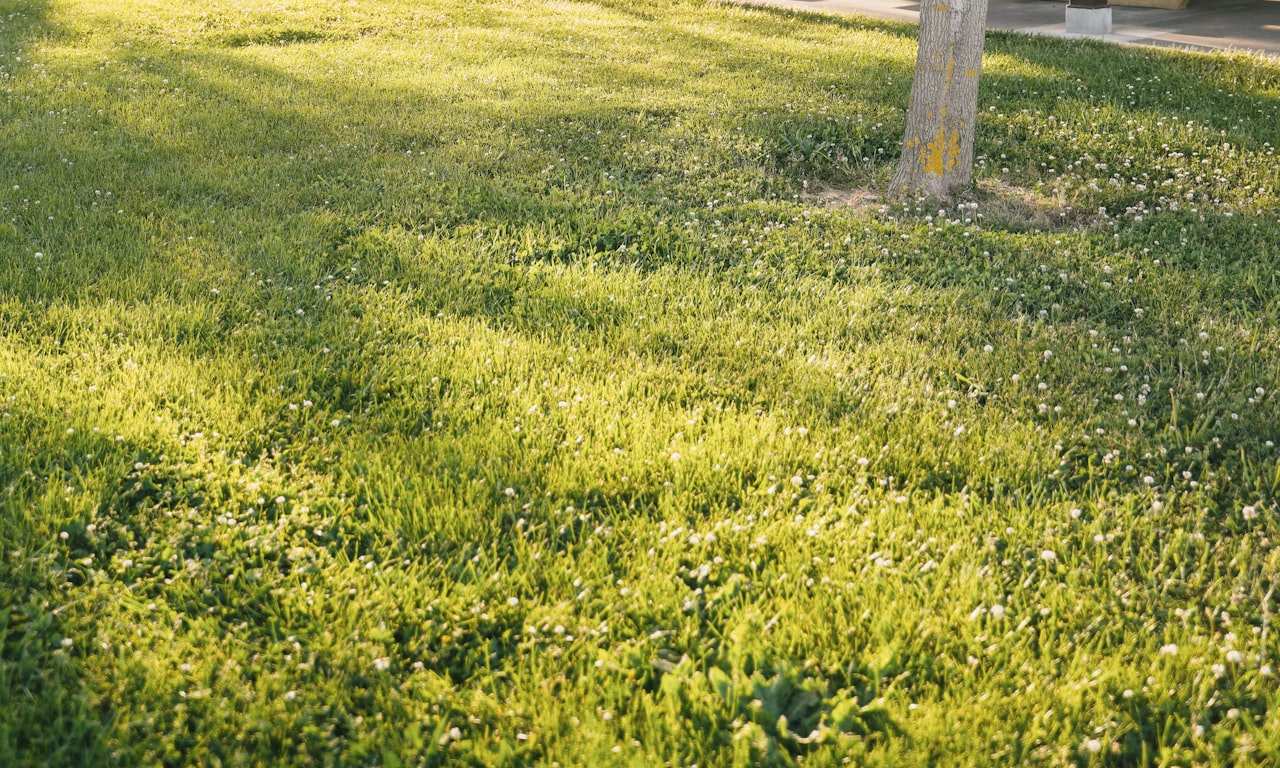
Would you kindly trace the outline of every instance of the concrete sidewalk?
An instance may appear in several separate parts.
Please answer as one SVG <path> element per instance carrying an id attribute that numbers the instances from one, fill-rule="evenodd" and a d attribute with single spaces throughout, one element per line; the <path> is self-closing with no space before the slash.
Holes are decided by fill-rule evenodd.
<path id="1" fill-rule="evenodd" d="M 1187 9 L 1177 10 L 1113 6 L 1113 33 L 1102 39 L 1115 42 L 1178 47 L 1199 50 L 1225 50 L 1253 52 L 1280 57 L 1280 0 L 1191 0 Z M 1065 37 L 1065 2 L 1050 0 L 990 0 L 987 28 Z M 917 22 L 919 3 L 912 0 L 751 0 L 770 5 L 800 10 L 856 13 L 875 17 Z"/>

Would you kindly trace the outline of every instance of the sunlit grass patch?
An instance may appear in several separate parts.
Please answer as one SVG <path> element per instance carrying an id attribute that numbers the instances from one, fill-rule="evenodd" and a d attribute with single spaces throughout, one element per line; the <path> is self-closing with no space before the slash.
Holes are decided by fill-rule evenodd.
<path id="1" fill-rule="evenodd" d="M 992 34 L 983 84 L 977 190 L 954 207 L 874 203 L 897 155 L 915 47 L 908 25 L 691 2 L 331 3 L 0 1 L 0 742 L 0 763 L 623 765 L 1267 764 L 1275 759 L 1277 408 L 1277 71 L 1273 62 L 1241 56 L 1202 56 Z"/>

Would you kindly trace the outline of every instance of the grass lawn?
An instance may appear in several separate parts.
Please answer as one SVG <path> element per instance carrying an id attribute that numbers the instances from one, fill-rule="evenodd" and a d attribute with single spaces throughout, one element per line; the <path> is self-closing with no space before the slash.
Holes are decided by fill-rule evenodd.
<path id="1" fill-rule="evenodd" d="M 876 203 L 897 158 L 915 50 L 912 26 L 673 0 L 206 0 L 0 0 L 0 765 L 894 765 L 1275 765 L 1280 759 L 1280 593 L 1280 159 L 1280 63 L 1246 56 L 1208 56 L 997 34 L 988 37 L 978 131 L 978 190 L 953 208 Z"/>

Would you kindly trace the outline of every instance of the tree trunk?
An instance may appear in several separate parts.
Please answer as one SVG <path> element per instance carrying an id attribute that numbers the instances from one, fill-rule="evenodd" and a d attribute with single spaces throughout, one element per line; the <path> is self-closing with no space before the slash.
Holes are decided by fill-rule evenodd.
<path id="1" fill-rule="evenodd" d="M 979 77 L 984 40 L 988 0 L 924 0 L 921 6 L 919 46 L 901 158 L 889 188 L 891 196 L 914 194 L 948 200 L 958 188 L 968 185 L 972 181 L 973 150 Z"/>

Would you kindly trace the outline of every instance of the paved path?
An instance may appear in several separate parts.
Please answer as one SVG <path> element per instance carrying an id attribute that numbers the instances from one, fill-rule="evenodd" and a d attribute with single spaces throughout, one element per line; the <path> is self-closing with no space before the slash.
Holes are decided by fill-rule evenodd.
<path id="1" fill-rule="evenodd" d="M 1104 38 L 1111 41 L 1169 46 L 1204 50 L 1219 49 L 1257 52 L 1280 57 L 1280 0 L 1192 0 L 1183 11 L 1113 6 L 1113 33 Z M 989 0 L 988 28 L 1065 37 L 1065 2 L 1050 0 Z M 849 12 L 890 19 L 917 21 L 919 3 L 913 0 L 752 0 L 772 5 L 812 11 Z"/>

